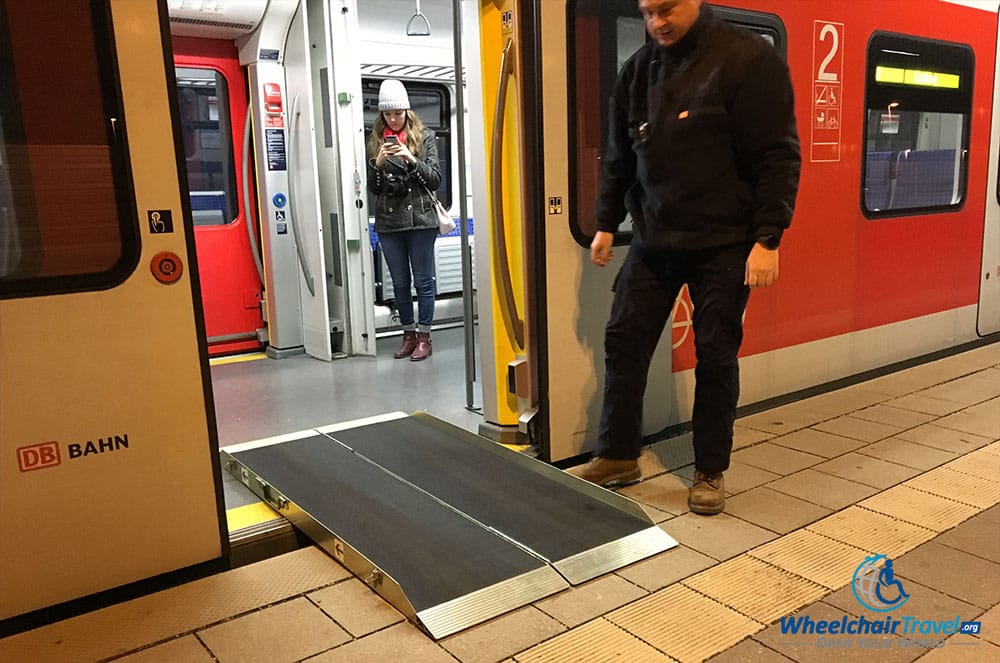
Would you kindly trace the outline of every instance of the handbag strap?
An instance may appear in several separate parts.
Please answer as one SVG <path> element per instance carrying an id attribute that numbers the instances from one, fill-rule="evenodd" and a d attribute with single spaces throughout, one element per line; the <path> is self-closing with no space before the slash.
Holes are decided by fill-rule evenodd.
<path id="1" fill-rule="evenodd" d="M 438 200 L 435 192 L 431 191 L 426 185 L 421 182 L 421 185 L 424 189 L 436 203 Z"/>

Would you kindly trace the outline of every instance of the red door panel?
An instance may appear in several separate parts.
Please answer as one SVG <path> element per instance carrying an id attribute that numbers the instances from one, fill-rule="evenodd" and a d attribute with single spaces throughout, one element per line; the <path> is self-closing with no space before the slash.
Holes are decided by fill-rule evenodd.
<path id="1" fill-rule="evenodd" d="M 229 41 L 173 37 L 174 59 L 177 70 L 179 105 L 195 229 L 198 266 L 210 355 L 216 355 L 257 349 L 262 346 L 254 337 L 231 340 L 234 336 L 249 336 L 264 327 L 260 304 L 263 287 L 254 261 L 247 229 L 248 217 L 256 237 L 257 225 L 254 210 L 245 210 L 242 172 L 243 136 L 248 104 L 245 75 L 239 64 L 236 46 Z"/>

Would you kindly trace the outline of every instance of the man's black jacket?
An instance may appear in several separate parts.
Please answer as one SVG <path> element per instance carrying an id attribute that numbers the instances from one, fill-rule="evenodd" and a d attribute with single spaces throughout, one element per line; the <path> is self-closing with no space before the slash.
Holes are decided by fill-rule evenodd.
<path id="1" fill-rule="evenodd" d="M 614 233 L 628 211 L 632 215 L 639 245 L 648 250 L 688 250 L 747 243 L 769 234 L 778 239 L 791 222 L 801 162 L 788 69 L 775 50 L 759 36 L 718 19 L 705 4 L 697 21 L 679 42 L 668 48 L 649 41 L 626 62 L 617 80 L 610 108 L 609 139 L 602 166 L 602 178 L 596 207 L 597 229 Z"/>

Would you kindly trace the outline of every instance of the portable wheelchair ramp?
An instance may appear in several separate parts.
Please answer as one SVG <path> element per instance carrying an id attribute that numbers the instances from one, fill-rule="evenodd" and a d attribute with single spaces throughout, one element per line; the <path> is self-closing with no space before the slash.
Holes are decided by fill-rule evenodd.
<path id="1" fill-rule="evenodd" d="M 409 618 L 417 622 L 433 637 L 438 639 L 677 545 L 673 539 L 653 523 L 634 502 L 428 415 L 396 413 L 226 447 L 222 450 L 224 467 Z"/>

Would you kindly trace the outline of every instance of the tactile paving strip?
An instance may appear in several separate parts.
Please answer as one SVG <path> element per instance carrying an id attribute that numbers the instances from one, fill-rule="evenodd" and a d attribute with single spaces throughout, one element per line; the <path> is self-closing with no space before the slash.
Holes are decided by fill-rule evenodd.
<path id="1" fill-rule="evenodd" d="M 577 663 L 581 661 L 610 661 L 615 660 L 631 663 L 665 663 L 674 660 L 633 635 L 604 619 L 600 618 L 579 627 L 519 654 L 515 658 L 518 663 Z"/>
<path id="2" fill-rule="evenodd" d="M 863 501 L 858 505 L 885 515 L 940 532 L 954 527 L 979 512 L 977 508 L 969 505 L 915 489 L 905 485 L 899 485 Z"/>
<path id="3" fill-rule="evenodd" d="M 607 619 L 679 661 L 703 661 L 762 629 L 763 625 L 680 584 L 676 584 L 607 615 Z"/>
<path id="4" fill-rule="evenodd" d="M 996 482 L 1000 481 L 1000 457 L 984 449 L 980 449 L 949 462 L 942 467 Z"/>
<path id="5" fill-rule="evenodd" d="M 936 534 L 933 530 L 887 516 L 855 505 L 809 525 L 807 529 L 827 537 L 870 552 L 885 554 L 891 557 L 898 556 L 932 539 Z"/>
<path id="6" fill-rule="evenodd" d="M 682 583 L 764 624 L 768 624 L 793 611 L 820 598 L 828 592 L 825 587 L 768 564 L 758 559 L 743 555 L 683 580 Z"/>
<path id="7" fill-rule="evenodd" d="M 799 530 L 751 550 L 747 554 L 831 589 L 836 589 L 850 582 L 855 568 L 869 554 L 865 550 L 836 541 L 808 530 Z"/>
<path id="8" fill-rule="evenodd" d="M 989 508 L 1000 502 L 1000 483 L 957 471 L 944 466 L 907 481 L 904 485 L 983 509 Z"/>

